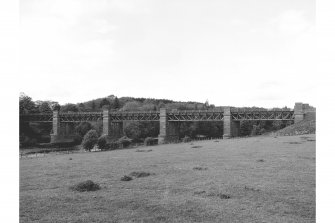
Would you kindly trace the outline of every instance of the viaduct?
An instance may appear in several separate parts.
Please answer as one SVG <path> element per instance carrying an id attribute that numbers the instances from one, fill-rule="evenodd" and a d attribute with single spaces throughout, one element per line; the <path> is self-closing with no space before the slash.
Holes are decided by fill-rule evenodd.
<path id="1" fill-rule="evenodd" d="M 295 103 L 294 110 L 289 109 L 271 110 L 245 109 L 229 107 L 225 107 L 220 109 L 206 110 L 169 110 L 162 108 L 158 111 L 128 112 L 116 112 L 105 109 L 101 112 L 89 112 L 61 113 L 56 110 L 51 113 L 28 114 L 20 115 L 20 122 L 48 122 L 52 123 L 51 139 L 51 143 L 55 143 L 67 141 L 73 139 L 74 135 L 74 124 L 82 122 L 103 122 L 103 127 L 102 134 L 106 134 L 110 140 L 123 136 L 123 121 L 156 121 L 160 123 L 158 142 L 162 143 L 177 139 L 179 139 L 179 122 L 216 121 L 223 122 L 223 137 L 228 138 L 238 136 L 240 128 L 240 121 L 245 120 L 291 120 L 296 123 L 304 119 L 310 108 L 308 104 L 299 103 Z"/>

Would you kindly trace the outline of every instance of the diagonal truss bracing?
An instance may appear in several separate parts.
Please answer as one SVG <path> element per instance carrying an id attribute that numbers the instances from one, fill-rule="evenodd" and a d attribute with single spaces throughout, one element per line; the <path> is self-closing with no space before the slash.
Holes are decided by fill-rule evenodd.
<path id="1" fill-rule="evenodd" d="M 110 115 L 110 120 L 115 122 L 120 121 L 159 121 L 160 116 L 158 111 L 144 111 L 142 112 L 111 112 Z"/>
<path id="2" fill-rule="evenodd" d="M 101 112 L 79 112 L 77 113 L 60 113 L 59 116 L 61 122 L 94 122 L 102 120 L 103 116 L 103 113 Z"/>
<path id="3" fill-rule="evenodd" d="M 242 120 L 294 120 L 294 112 L 292 111 L 288 111 L 282 110 L 280 111 L 245 111 L 231 112 L 232 120 L 237 120 L 235 121 Z"/>
<path id="4" fill-rule="evenodd" d="M 231 109 L 230 115 L 232 119 L 237 121 L 246 120 L 294 120 L 294 112 L 290 110 L 249 110 L 235 109 Z M 171 111 L 166 113 L 168 121 L 177 121 L 181 122 L 194 121 L 222 121 L 224 117 L 224 111 L 220 110 L 204 110 L 198 111 L 190 110 Z M 142 111 L 140 112 L 110 112 L 109 115 L 110 121 L 114 122 L 129 121 L 160 121 L 160 113 L 157 111 Z M 59 116 L 60 122 L 91 122 L 103 120 L 103 112 L 74 112 L 72 113 L 60 113 Z M 20 115 L 20 122 L 53 122 L 53 115 L 50 113 L 41 113 L 39 114 L 32 114 Z"/>
<path id="5" fill-rule="evenodd" d="M 198 111 L 190 111 L 186 110 L 184 111 L 179 111 L 169 112 L 167 113 L 167 117 L 168 121 L 214 121 L 222 121 L 223 119 L 224 114 L 223 111 L 212 111 L 208 110 Z"/>

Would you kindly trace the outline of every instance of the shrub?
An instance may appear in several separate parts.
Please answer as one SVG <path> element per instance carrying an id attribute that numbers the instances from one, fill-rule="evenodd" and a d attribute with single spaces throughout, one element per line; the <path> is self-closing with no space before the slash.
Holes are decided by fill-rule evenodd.
<path id="1" fill-rule="evenodd" d="M 158 139 L 153 138 L 151 137 L 147 137 L 144 141 L 144 145 L 146 146 L 158 144 Z"/>
<path id="2" fill-rule="evenodd" d="M 83 137 L 84 137 L 87 132 L 92 129 L 93 129 L 93 128 L 92 124 L 91 124 L 87 122 L 84 122 L 80 123 L 77 127 L 76 125 L 75 131 L 78 136 Z"/>
<path id="3" fill-rule="evenodd" d="M 259 132 L 260 136 L 261 135 L 267 132 L 266 131 L 264 128 L 261 128 Z"/>
<path id="4" fill-rule="evenodd" d="M 99 137 L 97 142 L 99 149 L 103 150 L 101 149 L 106 149 L 107 141 L 107 135 L 103 135 Z"/>
<path id="5" fill-rule="evenodd" d="M 98 135 L 96 131 L 97 130 L 91 130 L 89 131 L 88 131 L 84 137 L 83 142 L 82 140 L 82 145 L 85 150 L 87 150 L 91 151 L 91 150 L 97 142 L 98 140 Z"/>
<path id="6" fill-rule="evenodd" d="M 137 178 L 146 177 L 154 174 L 152 174 L 152 173 L 140 171 L 141 172 L 131 172 L 129 175 Z"/>
<path id="7" fill-rule="evenodd" d="M 253 125 L 253 127 L 251 133 L 252 136 L 259 135 L 260 133 L 260 127 L 257 125 Z"/>
<path id="8" fill-rule="evenodd" d="M 191 140 L 191 138 L 189 136 L 185 136 L 182 140 L 184 143 L 192 141 Z"/>
<path id="9" fill-rule="evenodd" d="M 101 189 L 99 185 L 90 180 L 86 180 L 88 181 L 81 182 L 75 185 L 70 187 L 71 190 L 82 192 L 87 191 L 95 191 Z"/>
<path id="10" fill-rule="evenodd" d="M 121 180 L 122 181 L 131 181 L 133 178 L 129 176 L 126 175 L 122 177 Z"/>
<path id="11" fill-rule="evenodd" d="M 121 137 L 120 140 L 119 138 L 117 142 L 120 146 L 124 147 L 128 147 L 131 143 L 133 141 L 129 138 L 125 136 Z"/>
<path id="12" fill-rule="evenodd" d="M 105 150 L 114 150 L 119 148 L 119 143 L 117 142 L 109 142 L 111 143 L 107 143 L 105 147 Z"/>

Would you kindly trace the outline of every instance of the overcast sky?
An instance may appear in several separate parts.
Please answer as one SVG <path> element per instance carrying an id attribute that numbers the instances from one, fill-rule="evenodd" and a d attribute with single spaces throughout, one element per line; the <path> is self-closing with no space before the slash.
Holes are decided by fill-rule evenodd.
<path id="1" fill-rule="evenodd" d="M 210 103 L 219 106 L 229 105 L 236 106 L 260 106 L 264 107 L 285 106 L 293 107 L 295 102 L 316 103 L 315 35 L 315 0 L 309 0 L 168 0 L 113 1 L 109 0 L 20 0 L 20 90 L 36 100 L 53 100 L 62 103 L 76 103 L 110 95 L 140 97 L 163 98 L 181 101 L 195 101 L 204 102 L 207 98 Z"/>

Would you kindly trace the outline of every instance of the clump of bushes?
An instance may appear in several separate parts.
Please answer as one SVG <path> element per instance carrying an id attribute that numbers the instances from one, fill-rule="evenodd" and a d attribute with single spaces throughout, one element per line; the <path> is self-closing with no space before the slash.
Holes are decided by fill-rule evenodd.
<path id="1" fill-rule="evenodd" d="M 190 148 L 202 148 L 202 146 L 193 146 Z"/>
<path id="2" fill-rule="evenodd" d="M 133 178 L 129 176 L 126 175 L 122 177 L 121 180 L 122 181 L 131 181 Z"/>
<path id="3" fill-rule="evenodd" d="M 205 167 L 194 167 L 193 170 L 199 170 L 199 171 L 203 170 L 207 170 L 207 168 Z"/>
<path id="4" fill-rule="evenodd" d="M 125 148 L 129 146 L 131 144 L 132 140 L 129 138 L 125 136 L 121 137 L 120 139 L 118 139 L 117 143 L 123 148 Z"/>
<path id="5" fill-rule="evenodd" d="M 96 131 L 97 130 L 89 130 L 85 135 L 82 142 L 82 147 L 86 150 L 91 151 L 96 144 L 97 144 L 98 140 L 98 135 Z"/>
<path id="6" fill-rule="evenodd" d="M 98 146 L 100 150 L 106 149 L 107 145 L 107 135 L 103 135 L 99 137 L 97 143 Z"/>
<path id="7" fill-rule="evenodd" d="M 138 149 L 134 152 L 151 152 L 152 150 L 153 149 L 145 150 Z"/>
<path id="8" fill-rule="evenodd" d="M 101 188 L 99 184 L 97 184 L 90 180 L 86 180 L 88 181 L 81 182 L 75 185 L 70 187 L 71 190 L 82 192 L 87 191 L 93 191 L 100 190 Z"/>
<path id="9" fill-rule="evenodd" d="M 213 197 L 219 197 L 221 199 L 230 199 L 231 198 L 230 195 L 225 194 L 221 193 L 216 193 L 212 192 L 210 193 L 206 196 Z"/>
<path id="10" fill-rule="evenodd" d="M 141 172 L 133 172 L 128 175 L 138 178 L 145 177 L 152 175 L 152 173 L 140 171 Z"/>
<path id="11" fill-rule="evenodd" d="M 188 136 L 186 136 L 181 140 L 185 143 L 192 141 L 190 140 L 192 139 Z"/>
<path id="12" fill-rule="evenodd" d="M 158 144 L 158 139 L 153 138 L 151 137 L 147 137 L 146 139 L 145 137 L 144 144 L 146 146 L 148 146 Z"/>

